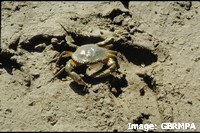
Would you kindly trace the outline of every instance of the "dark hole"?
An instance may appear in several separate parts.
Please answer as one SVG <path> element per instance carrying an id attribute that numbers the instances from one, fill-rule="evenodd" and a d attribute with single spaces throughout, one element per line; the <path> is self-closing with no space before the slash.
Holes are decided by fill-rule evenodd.
<path id="1" fill-rule="evenodd" d="M 133 121 L 134 124 L 143 124 L 143 120 L 145 119 L 149 119 L 150 115 L 151 114 L 147 114 L 141 113 L 141 115 L 135 119 Z"/>
<path id="2" fill-rule="evenodd" d="M 134 124 L 143 124 L 143 119 L 140 117 L 134 120 L 133 121 Z"/>
<path id="3" fill-rule="evenodd" d="M 116 129 L 114 129 L 113 132 L 118 132 L 118 130 Z"/>
<path id="4" fill-rule="evenodd" d="M 73 33 L 71 34 L 73 39 L 74 39 L 76 45 L 80 46 L 86 44 L 93 44 L 103 41 L 104 39 L 100 37 L 90 36 L 86 36 L 80 35 Z"/>
<path id="5" fill-rule="evenodd" d="M 111 88 L 115 88 L 117 90 L 113 91 L 111 89 L 111 91 L 114 95 L 115 97 L 119 97 L 120 94 L 122 94 L 122 89 L 123 87 L 127 87 L 128 85 L 128 83 L 125 77 L 125 75 L 122 75 L 124 76 L 120 78 L 118 77 L 114 77 L 112 74 L 109 79 L 110 79 L 109 82 L 111 86 Z"/>
<path id="6" fill-rule="evenodd" d="M 141 89 L 140 90 L 140 96 L 144 96 L 145 94 L 145 92 L 143 88 Z"/>
<path id="7" fill-rule="evenodd" d="M 54 44 L 53 46 L 54 50 L 55 50 L 61 53 L 64 51 L 73 51 L 71 52 L 75 51 L 75 49 L 71 47 L 69 47 L 65 40 L 65 36 L 60 36 L 62 37 L 55 37 L 57 38 L 59 43 L 62 42 L 61 44 Z M 64 40 L 64 41 L 63 42 L 63 40 Z"/>
<path id="8" fill-rule="evenodd" d="M 146 119 L 149 119 L 150 115 L 151 114 L 147 114 L 141 113 L 142 117 Z"/>
<path id="9" fill-rule="evenodd" d="M 21 49 L 22 48 L 30 52 L 34 52 L 35 51 L 34 48 L 36 45 L 45 42 L 43 41 L 47 39 L 43 36 L 45 35 L 37 35 L 33 37 L 28 41 L 30 42 L 26 43 L 22 43 L 21 45 Z"/>
<path id="10" fill-rule="evenodd" d="M 30 52 L 36 52 L 34 51 L 38 52 L 42 52 L 42 50 L 38 49 L 35 48 L 36 45 L 44 43 L 47 45 L 51 44 L 51 38 L 53 38 L 53 36 L 46 35 L 40 34 L 41 35 L 37 35 L 31 38 L 28 43 L 23 43 L 19 44 L 22 46 L 20 47 Z M 58 40 L 64 39 L 64 37 L 62 36 L 56 37 Z M 59 49 L 59 44 L 58 47 L 54 46 Z M 62 47 L 61 45 L 60 47 Z"/>
<path id="11" fill-rule="evenodd" d="M 79 85 L 75 82 L 71 82 L 70 85 L 69 85 L 72 90 L 76 93 L 83 96 L 84 95 L 88 93 L 88 91 L 87 93 L 84 89 L 84 86 L 81 86 Z"/>
<path id="12" fill-rule="evenodd" d="M 137 48 L 133 46 L 127 45 L 115 44 L 114 47 L 114 49 L 118 51 L 126 57 L 128 61 L 132 62 L 133 64 L 141 66 L 139 65 L 144 64 L 145 64 L 145 66 L 151 65 L 152 63 L 157 61 L 157 55 L 153 54 L 150 50 L 139 48 Z"/>
<path id="13" fill-rule="evenodd" d="M 119 9 L 113 9 L 110 14 L 109 13 L 106 17 L 110 18 L 112 20 L 117 16 L 118 16 L 123 13 L 125 13 L 125 15 L 130 15 L 130 13 L 128 12 L 123 11 Z"/>
<path id="14" fill-rule="evenodd" d="M 141 77 L 142 77 L 144 81 L 150 89 L 154 91 L 155 93 L 156 89 L 156 84 L 152 77 L 149 76 L 145 74 L 143 75 L 142 73 L 141 75 L 137 75 Z"/>
<path id="15" fill-rule="evenodd" d="M 17 61 L 13 59 L 10 58 L 14 55 L 8 52 L 2 52 L 1 50 L 0 55 L 0 61 L 1 67 L 5 69 L 9 74 L 12 74 L 13 68 L 18 69 L 20 69 L 22 65 L 22 64 L 17 63 Z"/>

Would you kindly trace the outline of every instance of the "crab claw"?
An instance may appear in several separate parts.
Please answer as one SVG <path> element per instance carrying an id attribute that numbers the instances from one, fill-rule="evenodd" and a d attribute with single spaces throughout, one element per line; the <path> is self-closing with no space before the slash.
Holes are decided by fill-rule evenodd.
<path id="1" fill-rule="evenodd" d="M 77 75 L 75 75 L 75 72 L 72 72 L 73 76 L 74 76 L 74 78 L 76 78 L 76 79 L 74 79 L 79 85 L 87 86 L 87 83 L 84 82 L 81 77 L 78 77 Z M 76 76 L 76 77 L 75 77 Z"/>
<path id="2" fill-rule="evenodd" d="M 91 75 L 92 77 L 99 78 L 107 76 L 112 72 L 114 71 L 117 66 L 116 67 L 116 63 L 114 59 L 112 58 L 108 58 L 107 62 L 106 63 L 107 67 L 108 65 L 108 69 L 105 69 L 107 70 L 97 72 Z"/>
<path id="3" fill-rule="evenodd" d="M 85 83 L 83 80 L 83 83 L 77 82 L 79 85 L 83 85 L 84 86 L 83 90 L 86 92 L 89 92 L 89 88 L 91 88 L 91 84 Z"/>

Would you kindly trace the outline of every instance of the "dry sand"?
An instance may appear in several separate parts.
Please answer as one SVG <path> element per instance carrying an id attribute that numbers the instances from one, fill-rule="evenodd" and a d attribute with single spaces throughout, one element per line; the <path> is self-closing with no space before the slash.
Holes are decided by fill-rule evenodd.
<path id="1" fill-rule="evenodd" d="M 1 7 L 1 31 L 0 64 L 0 130 L 3 131 L 135 131 L 128 129 L 128 123 L 139 124 L 157 124 L 157 129 L 151 131 L 168 131 L 161 128 L 161 123 L 194 123 L 196 128 L 188 129 L 188 131 L 200 131 L 200 59 L 200 2 L 131 2 L 127 3 L 115 2 L 9 2 L 3 1 Z M 66 32 L 60 24 L 67 28 L 76 45 L 81 45 L 100 42 L 110 37 L 114 37 L 113 50 L 119 51 L 117 59 L 119 65 L 118 69 L 109 76 L 104 78 L 91 78 L 87 72 L 85 67 L 77 67 L 74 71 L 84 76 L 84 80 L 92 86 L 89 89 L 89 93 L 85 93 L 82 86 L 78 85 L 64 72 L 52 81 L 48 82 L 54 75 L 55 67 L 55 62 L 50 62 L 55 56 L 65 50 L 75 51 L 69 47 L 65 40 Z M 66 59 L 62 59 L 60 66 L 65 65 Z M 183 129 L 173 129 L 170 131 L 187 131 Z M 137 131 L 143 131 L 139 129 Z"/>

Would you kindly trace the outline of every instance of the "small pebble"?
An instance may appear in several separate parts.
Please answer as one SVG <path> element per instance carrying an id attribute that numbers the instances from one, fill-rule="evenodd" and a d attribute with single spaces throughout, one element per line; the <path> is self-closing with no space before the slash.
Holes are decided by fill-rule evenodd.
<path id="1" fill-rule="evenodd" d="M 102 104 L 104 101 L 102 97 L 99 102 Z"/>
<path id="2" fill-rule="evenodd" d="M 77 109 L 76 107 L 76 111 L 79 113 L 84 113 L 85 112 L 83 108 L 78 107 Z"/>
<path id="3" fill-rule="evenodd" d="M 113 107 L 109 107 L 109 108 L 112 112 L 114 109 Z"/>

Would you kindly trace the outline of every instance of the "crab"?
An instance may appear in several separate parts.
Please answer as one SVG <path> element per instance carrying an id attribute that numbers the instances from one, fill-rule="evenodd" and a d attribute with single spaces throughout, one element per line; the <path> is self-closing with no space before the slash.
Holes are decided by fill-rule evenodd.
<path id="1" fill-rule="evenodd" d="M 79 66 L 84 65 L 88 66 L 99 63 L 100 62 L 109 67 L 105 70 L 96 72 L 91 75 L 92 77 L 97 78 L 104 77 L 109 75 L 116 69 L 118 65 L 116 59 L 118 51 L 110 50 L 110 49 L 113 45 L 109 42 L 113 42 L 113 38 L 112 37 L 105 40 L 101 42 L 94 44 L 87 44 L 80 46 L 75 45 L 73 42 L 71 37 L 70 36 L 66 36 L 66 40 L 68 45 L 73 47 L 76 48 L 75 52 L 68 51 L 64 51 L 59 55 L 55 64 L 58 65 L 59 62 L 61 58 L 72 57 L 66 63 L 66 64 L 60 71 L 56 72 L 53 78 L 57 76 L 63 72 L 65 70 L 70 78 L 80 85 L 81 85 L 85 86 L 85 90 L 88 91 L 86 88 L 87 88 L 88 84 L 83 80 L 81 76 L 74 71 L 74 68 Z"/>

